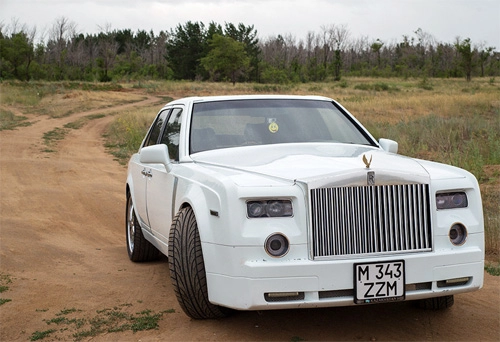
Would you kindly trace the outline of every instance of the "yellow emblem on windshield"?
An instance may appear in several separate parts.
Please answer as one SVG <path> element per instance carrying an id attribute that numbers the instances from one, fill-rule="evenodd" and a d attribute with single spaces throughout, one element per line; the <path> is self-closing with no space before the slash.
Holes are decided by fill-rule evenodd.
<path id="1" fill-rule="evenodd" d="M 275 122 L 271 122 L 269 126 L 269 131 L 272 133 L 276 133 L 279 129 L 279 127 L 277 123 Z"/>

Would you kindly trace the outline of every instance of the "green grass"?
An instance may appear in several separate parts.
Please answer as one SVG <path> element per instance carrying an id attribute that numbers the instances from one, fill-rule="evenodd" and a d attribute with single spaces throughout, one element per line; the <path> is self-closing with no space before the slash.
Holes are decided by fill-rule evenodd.
<path id="1" fill-rule="evenodd" d="M 13 300 L 6 298 L 0 298 L 0 305 L 2 305 L 6 303 L 10 302 Z"/>
<path id="2" fill-rule="evenodd" d="M 500 276 L 500 264 L 499 262 L 493 263 L 495 262 L 486 262 L 485 266 L 485 270 L 491 275 L 496 276 Z"/>
<path id="3" fill-rule="evenodd" d="M 426 159 L 430 159 L 463 168 L 471 172 L 481 181 L 488 181 L 489 177 L 484 170 L 485 165 L 500 165 L 500 115 L 489 116 L 482 114 L 444 118 L 435 114 L 431 114 L 414 120 L 402 121 L 396 124 L 367 122 L 369 129 L 379 137 L 390 137 L 398 142 L 400 147 L 399 152 L 405 155 Z"/>
<path id="4" fill-rule="evenodd" d="M 66 124 L 62 127 L 57 127 L 50 131 L 44 133 L 43 138 L 46 148 L 41 151 L 51 153 L 56 151 L 54 149 L 58 141 L 63 140 L 70 131 L 70 129 L 78 129 L 84 126 L 88 121 L 101 118 L 105 116 L 104 114 L 96 114 L 92 115 L 89 115 L 74 121 Z"/>
<path id="5" fill-rule="evenodd" d="M 43 137 L 44 143 L 47 147 L 41 151 L 46 152 L 55 152 L 54 148 L 58 141 L 63 140 L 67 134 L 68 134 L 69 130 L 68 128 L 63 128 L 57 127 L 52 130 L 44 133 Z"/>
<path id="6" fill-rule="evenodd" d="M 72 122 L 68 123 L 63 126 L 64 128 L 77 129 L 81 128 L 89 121 L 105 117 L 105 115 L 103 114 L 91 114 L 79 119 Z"/>
<path id="7" fill-rule="evenodd" d="M 27 91 L 39 97 L 43 97 L 46 96 L 67 90 L 99 91 L 119 91 L 123 90 L 123 86 L 120 84 L 111 82 L 107 83 L 71 81 L 49 82 L 39 81 L 22 82 L 13 80 L 4 82 L 7 85 L 20 91 Z"/>
<path id="8" fill-rule="evenodd" d="M 112 154 L 120 164 L 125 165 L 132 154 L 137 151 L 147 131 L 159 110 L 158 106 L 148 108 L 142 108 L 138 110 L 130 111 L 122 113 L 108 128 L 104 136 L 106 141 L 105 146 L 110 154 Z"/>
<path id="9" fill-rule="evenodd" d="M 83 311 L 75 308 L 70 308 L 64 309 L 59 312 L 52 318 L 45 321 L 47 325 L 59 327 L 56 329 L 52 328 L 41 332 L 36 330 L 31 336 L 32 341 L 39 340 L 50 336 L 52 338 L 57 340 L 66 339 L 65 336 L 69 333 L 75 341 L 91 338 L 105 334 L 129 331 L 136 332 L 141 331 L 158 329 L 160 321 L 164 314 L 175 313 L 174 309 L 165 310 L 157 313 L 147 309 L 135 313 L 131 312 L 133 305 L 127 303 L 116 307 L 99 310 L 91 317 L 86 317 Z M 58 336 L 58 332 L 64 333 L 64 336 Z"/>
<path id="10" fill-rule="evenodd" d="M 12 283 L 11 277 L 9 275 L 3 274 L 0 273 L 0 293 L 4 294 L 2 293 L 9 291 L 9 289 L 10 289 L 8 285 Z M 13 300 L 6 298 L 0 298 L 0 305 L 2 305 L 6 303 L 10 302 Z"/>
<path id="11" fill-rule="evenodd" d="M 383 82 L 378 82 L 374 83 L 363 83 L 355 85 L 354 88 L 355 89 L 359 90 L 372 91 L 378 92 L 383 91 L 391 92 L 400 91 L 400 90 L 397 86 Z"/>
<path id="12" fill-rule="evenodd" d="M 36 331 L 33 333 L 32 334 L 30 338 L 30 341 L 36 341 L 41 340 L 45 338 L 50 336 L 53 333 L 57 331 L 54 329 L 47 329 L 49 330 L 41 331 Z"/>
<path id="13" fill-rule="evenodd" d="M 0 131 L 5 130 L 12 130 L 16 128 L 17 127 L 25 127 L 31 125 L 31 122 L 27 121 L 27 117 L 23 116 L 17 115 L 8 110 L 2 109 L 0 109 Z"/>

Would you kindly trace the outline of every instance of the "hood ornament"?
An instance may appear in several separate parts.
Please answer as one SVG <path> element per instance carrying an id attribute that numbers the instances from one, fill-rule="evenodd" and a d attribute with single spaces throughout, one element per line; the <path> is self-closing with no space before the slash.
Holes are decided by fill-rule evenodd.
<path id="1" fill-rule="evenodd" d="M 365 155 L 366 154 L 363 154 L 363 158 L 362 159 L 366 167 L 366 168 L 370 168 L 370 167 L 372 160 L 372 156 L 370 156 L 370 160 L 368 162 L 368 160 Z"/>

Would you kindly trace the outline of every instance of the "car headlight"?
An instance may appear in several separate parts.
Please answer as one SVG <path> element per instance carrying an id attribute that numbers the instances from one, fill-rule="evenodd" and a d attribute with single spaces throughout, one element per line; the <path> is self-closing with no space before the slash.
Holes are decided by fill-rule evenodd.
<path id="1" fill-rule="evenodd" d="M 447 209 L 460 208 L 464 208 L 468 206 L 467 196 L 465 192 L 451 192 L 449 193 L 440 193 L 436 194 L 436 199 L 437 209 Z"/>
<path id="2" fill-rule="evenodd" d="M 249 218 L 272 217 L 289 217 L 293 216 L 292 204 L 290 200 L 264 200 L 260 201 L 247 201 L 247 214 Z"/>

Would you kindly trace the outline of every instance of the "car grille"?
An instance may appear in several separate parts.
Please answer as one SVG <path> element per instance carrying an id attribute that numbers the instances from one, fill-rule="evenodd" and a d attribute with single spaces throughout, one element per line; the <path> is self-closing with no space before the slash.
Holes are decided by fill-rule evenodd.
<path id="1" fill-rule="evenodd" d="M 431 250 L 432 244 L 430 217 L 429 188 L 428 184 L 404 184 L 398 185 L 324 188 L 311 189 L 312 246 L 314 258 L 379 253 L 387 253 Z"/>

